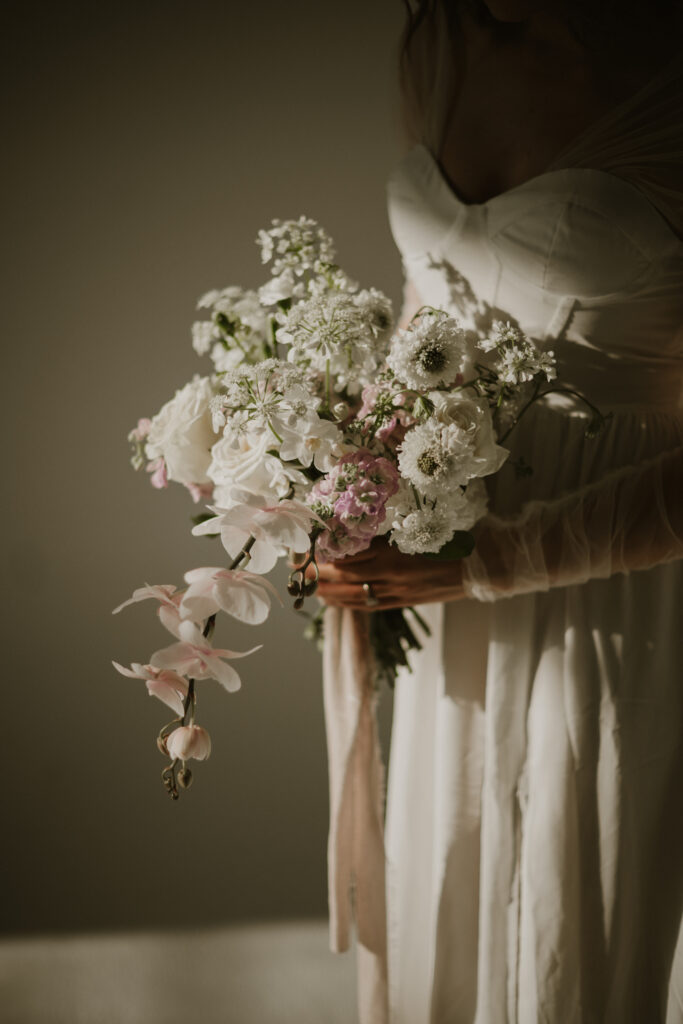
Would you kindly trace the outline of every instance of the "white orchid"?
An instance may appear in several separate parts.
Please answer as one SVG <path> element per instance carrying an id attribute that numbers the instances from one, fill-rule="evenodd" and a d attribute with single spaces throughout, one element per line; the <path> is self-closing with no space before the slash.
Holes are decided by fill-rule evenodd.
<path id="1" fill-rule="evenodd" d="M 193 725 L 181 726 L 174 730 L 166 739 L 166 744 L 169 755 L 172 759 L 178 759 L 184 761 L 189 759 L 204 760 L 209 757 L 211 750 L 211 740 L 208 732 L 200 726 Z"/>
<path id="2" fill-rule="evenodd" d="M 222 659 L 233 659 L 245 657 L 260 649 L 261 644 L 245 652 L 237 652 L 227 649 L 214 648 L 194 623 L 187 620 L 181 622 L 179 629 L 180 641 L 154 653 L 149 662 L 154 668 L 171 670 L 195 679 L 212 678 L 216 680 L 229 692 L 233 692 L 241 688 L 241 680 L 235 669 Z"/>
<path id="3" fill-rule="evenodd" d="M 278 558 L 289 548 L 299 552 L 307 551 L 310 545 L 309 536 L 313 522 L 323 522 L 308 506 L 294 499 L 285 499 L 273 505 L 268 505 L 262 496 L 243 493 L 241 502 L 229 509 L 212 506 L 208 506 L 216 516 L 194 527 L 192 531 L 193 535 L 220 534 L 222 544 L 232 559 L 236 558 L 253 537 L 253 542 L 249 551 L 249 565 L 252 572 L 262 574 L 269 572 L 275 565 Z"/>
<path id="4" fill-rule="evenodd" d="M 270 596 L 281 602 L 276 589 L 269 581 L 254 573 L 239 569 L 233 570 L 217 567 L 208 567 L 191 570 L 185 574 L 185 580 L 189 585 L 183 597 L 181 608 L 194 621 L 206 619 L 221 610 L 240 621 L 255 625 L 264 622 L 270 612 Z"/>
<path id="5" fill-rule="evenodd" d="M 176 672 L 168 669 L 162 669 L 156 668 L 150 664 L 144 665 L 137 663 L 132 663 L 130 669 L 114 661 L 113 665 L 120 674 L 127 677 L 145 680 L 147 689 L 150 695 L 156 697 L 179 715 L 184 715 L 184 700 L 188 691 L 188 681 Z"/>
<path id="6" fill-rule="evenodd" d="M 157 613 L 164 627 L 175 636 L 179 636 L 179 626 L 182 619 L 189 617 L 181 614 L 180 605 L 183 596 L 182 592 L 178 592 L 175 585 L 146 585 L 135 590 L 132 596 L 114 609 L 112 614 L 116 614 L 128 606 L 151 598 L 159 602 Z"/>

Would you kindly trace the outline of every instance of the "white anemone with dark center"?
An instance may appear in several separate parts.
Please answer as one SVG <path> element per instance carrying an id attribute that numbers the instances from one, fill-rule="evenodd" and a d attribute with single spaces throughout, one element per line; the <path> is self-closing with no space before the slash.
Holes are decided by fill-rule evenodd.
<path id="1" fill-rule="evenodd" d="M 393 340 L 387 362 L 397 378 L 409 388 L 421 389 L 452 385 L 464 370 L 467 353 L 464 331 L 457 320 L 444 314 L 435 312 L 425 314 L 406 330 L 399 330 Z"/>

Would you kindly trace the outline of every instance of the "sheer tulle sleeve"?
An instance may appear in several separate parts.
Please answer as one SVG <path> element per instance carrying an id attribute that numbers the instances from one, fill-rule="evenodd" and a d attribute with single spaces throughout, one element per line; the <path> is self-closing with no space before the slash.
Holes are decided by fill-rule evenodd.
<path id="1" fill-rule="evenodd" d="M 683 557 L 683 448 L 677 448 L 635 466 L 615 470 L 600 481 L 552 501 L 528 503 L 517 517 L 507 520 L 491 515 L 482 520 L 477 531 L 477 545 L 472 555 L 463 561 L 463 582 L 467 596 L 486 601 L 562 586 L 582 583 L 589 580 L 651 567 Z"/>

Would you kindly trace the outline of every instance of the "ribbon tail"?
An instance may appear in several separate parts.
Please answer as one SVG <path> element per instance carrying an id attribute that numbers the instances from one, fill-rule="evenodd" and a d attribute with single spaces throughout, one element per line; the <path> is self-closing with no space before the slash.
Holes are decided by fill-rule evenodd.
<path id="1" fill-rule="evenodd" d="M 328 845 L 328 879 L 331 949 L 341 953 L 349 948 L 352 921 L 355 917 L 358 947 L 358 995 L 360 1024 L 385 1024 L 388 1020 L 385 861 L 383 834 L 384 776 L 376 723 L 376 693 L 374 688 L 367 613 L 329 607 L 325 614 L 324 696 L 330 784 L 330 827 Z"/>

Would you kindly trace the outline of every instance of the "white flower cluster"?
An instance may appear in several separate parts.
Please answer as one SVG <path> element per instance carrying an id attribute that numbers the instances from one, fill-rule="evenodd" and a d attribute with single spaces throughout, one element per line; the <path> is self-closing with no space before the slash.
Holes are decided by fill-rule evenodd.
<path id="1" fill-rule="evenodd" d="M 513 386 L 518 386 L 531 381 L 541 374 L 549 381 L 556 379 L 556 372 L 554 352 L 541 350 L 523 333 L 508 322 L 499 322 L 494 323 L 493 334 L 479 343 L 480 349 L 485 352 L 497 351 L 498 359 L 491 368 L 502 383 Z"/>
<path id="2" fill-rule="evenodd" d="M 386 341 L 392 325 L 392 310 L 390 301 L 381 293 L 374 289 L 356 294 L 335 291 L 313 296 L 296 304 L 281 319 L 281 325 L 276 334 L 277 342 L 288 347 L 288 360 L 322 374 L 333 381 L 337 391 L 346 390 L 354 392 L 372 380 L 383 360 Z"/>
<path id="3" fill-rule="evenodd" d="M 419 320 L 407 330 L 399 330 L 393 339 L 387 361 L 396 378 L 410 388 L 421 389 L 452 385 L 463 370 L 467 355 L 465 334 L 460 322 L 441 311 L 429 311 L 421 314 Z"/>
<path id="4" fill-rule="evenodd" d="M 437 552 L 453 537 L 454 530 L 469 530 L 486 511 L 486 491 L 481 478 L 497 471 L 509 454 L 496 443 L 492 419 L 488 405 L 483 399 L 470 397 L 461 392 L 433 391 L 427 397 L 433 411 L 428 419 L 410 428 L 398 450 L 398 467 L 405 484 L 394 498 L 388 517 L 392 529 L 391 540 L 406 554 Z"/>
<path id="5" fill-rule="evenodd" d="M 310 483 L 302 471 L 312 465 L 321 472 L 327 471 L 344 451 L 341 433 L 335 423 L 318 415 L 320 399 L 310 393 L 302 369 L 280 360 L 268 359 L 256 366 L 243 366 L 225 375 L 223 382 L 224 391 L 213 399 L 211 406 L 214 430 L 222 432 L 222 438 L 212 448 L 208 476 L 216 486 L 216 500 L 224 507 L 230 507 L 233 492 L 239 490 L 267 496 L 274 501 L 303 491 Z"/>
<path id="6" fill-rule="evenodd" d="M 335 252 L 332 239 L 317 222 L 302 215 L 296 220 L 273 220 L 271 228 L 259 230 L 257 241 L 261 248 L 262 263 L 272 263 L 271 272 L 275 278 L 289 270 L 300 277 L 308 272 L 319 273 L 324 266 L 334 262 Z"/>
<path id="7" fill-rule="evenodd" d="M 254 363 L 265 358 L 271 350 L 271 318 L 262 305 L 256 292 L 238 287 L 230 287 L 208 292 L 198 301 L 198 309 L 210 309 L 211 320 L 196 321 L 192 326 L 192 343 L 197 354 L 202 355 L 209 353 L 217 372 L 224 372 L 244 362 Z"/>

